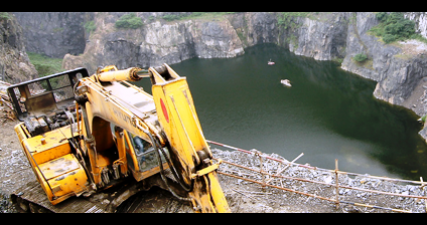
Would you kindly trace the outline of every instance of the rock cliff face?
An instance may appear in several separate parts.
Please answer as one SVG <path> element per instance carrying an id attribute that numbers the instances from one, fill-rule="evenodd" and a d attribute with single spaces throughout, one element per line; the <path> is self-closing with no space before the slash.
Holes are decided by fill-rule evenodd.
<path id="1" fill-rule="evenodd" d="M 144 26 L 137 29 L 118 29 L 113 25 L 124 13 L 116 12 L 112 13 L 103 12 L 99 13 L 53 13 L 42 15 L 37 14 L 39 22 L 33 21 L 24 26 L 40 27 L 44 23 L 48 32 L 27 31 L 30 39 L 46 39 L 55 50 L 64 47 L 61 54 L 67 53 L 64 58 L 63 67 L 69 69 L 82 65 L 94 73 L 96 67 L 113 64 L 121 68 L 132 66 L 148 67 L 166 63 L 172 64 L 194 57 L 206 58 L 221 57 L 234 57 L 244 53 L 244 48 L 261 43 L 275 43 L 285 47 L 296 54 L 320 60 L 336 60 L 342 62 L 341 68 L 378 82 L 374 94 L 376 98 L 411 109 L 420 116 L 427 114 L 426 94 L 423 87 L 427 87 L 427 56 L 427 48 L 424 44 L 414 40 L 387 45 L 369 33 L 370 29 L 378 23 L 374 13 L 366 12 L 311 13 L 304 17 L 294 17 L 292 26 L 280 25 L 278 19 L 279 13 L 257 12 L 237 13 L 213 19 L 202 18 L 167 22 L 161 18 L 166 15 L 189 15 L 188 12 L 167 13 L 163 12 L 139 12 L 135 14 L 143 20 Z M 415 21 L 418 32 L 427 38 L 427 13 L 406 13 L 405 16 Z M 90 36 L 79 28 L 68 29 L 66 25 L 73 26 L 88 20 L 92 18 L 97 29 Z M 87 36 L 88 42 L 79 41 L 79 45 L 86 43 L 84 50 L 71 50 L 66 46 L 79 46 L 70 42 L 72 36 L 77 37 Z M 363 52 L 369 59 L 362 63 L 356 62 L 352 57 Z M 35 49 L 41 49 L 48 44 L 35 42 Z M 27 14 L 19 13 L 17 18 L 24 18 Z M 55 35 L 54 30 L 62 35 Z"/>
<path id="2" fill-rule="evenodd" d="M 407 12 L 409 13 L 405 13 L 405 17 L 410 19 L 416 22 L 416 29 L 423 37 L 427 38 L 427 13 L 425 12 Z"/>
<path id="3" fill-rule="evenodd" d="M 414 40 L 387 45 L 374 36 L 368 31 L 378 23 L 374 13 L 364 12 L 357 13 L 338 13 L 334 15 L 306 18 L 300 22 L 302 26 L 295 31 L 298 41 L 289 44 L 289 49 L 297 54 L 312 57 L 319 60 L 332 60 L 336 58 L 342 58 L 341 68 L 377 82 L 373 95 L 377 98 L 388 102 L 392 104 L 402 106 L 412 110 L 419 116 L 427 114 L 427 77 L 427 44 Z M 416 22 L 418 32 L 425 36 L 427 18 L 425 13 L 407 13 L 406 16 Z M 352 58 L 359 53 L 367 54 L 368 60 L 362 63 L 356 61 Z M 427 126 L 419 133 L 427 140 Z"/>
<path id="4" fill-rule="evenodd" d="M 403 104 L 404 96 L 408 98 L 407 93 L 402 93 L 398 96 L 392 97 L 390 95 L 397 86 L 392 84 L 397 82 L 397 80 L 391 77 L 396 77 L 396 73 L 399 73 L 399 69 L 395 70 L 401 60 L 393 56 L 398 54 L 402 51 L 399 47 L 391 45 L 386 45 L 379 41 L 378 41 L 376 37 L 367 34 L 367 31 L 378 23 L 373 13 L 359 13 L 355 15 L 355 22 L 350 25 L 348 29 L 348 33 L 349 35 L 347 41 L 346 56 L 343 61 L 342 68 L 378 82 L 375 92 L 376 97 L 387 101 L 393 104 Z M 360 53 L 366 54 L 368 57 L 368 62 L 358 63 L 353 60 L 353 56 Z"/>
<path id="5" fill-rule="evenodd" d="M 427 112 L 422 105 L 424 91 L 413 91 L 424 84 L 423 77 L 427 76 L 427 58 L 425 57 L 427 50 L 425 44 L 418 41 L 412 40 L 405 42 L 401 42 L 391 45 L 387 45 L 380 41 L 374 36 L 369 34 L 369 30 L 378 23 L 373 13 L 357 13 L 355 23 L 349 25 L 346 51 L 346 55 L 342 64 L 342 68 L 378 82 L 373 95 L 377 98 L 386 101 L 392 104 L 403 106 L 412 110 L 416 113 L 421 116 Z M 368 56 L 368 60 L 363 63 L 358 63 L 352 59 L 357 53 L 363 53 Z"/>
<path id="6" fill-rule="evenodd" d="M 338 58 L 343 58 L 345 54 L 347 31 L 349 17 L 348 13 L 318 13 L 306 18 L 298 18 L 296 28 L 286 30 L 284 38 L 288 44 L 289 49 L 296 54 L 311 57 L 317 60 L 332 60 Z"/>
<path id="7" fill-rule="evenodd" d="M 33 65 L 29 61 L 28 56 L 26 52 L 25 47 L 23 40 L 22 28 L 21 27 L 12 14 L 3 14 L 4 16 L 0 18 L 0 80 L 2 80 L 11 83 L 15 83 L 23 81 L 37 77 L 37 72 Z"/>
<path id="8" fill-rule="evenodd" d="M 64 60 L 63 67 L 67 69 L 79 66 L 85 66 L 90 72 L 94 72 L 97 66 L 103 66 L 113 64 L 120 68 L 135 66 L 145 67 L 161 65 L 163 63 L 176 63 L 194 57 L 206 58 L 219 57 L 234 57 L 244 53 L 243 46 L 237 34 L 230 24 L 228 20 L 215 21 L 191 20 L 176 22 L 168 22 L 161 20 L 157 20 L 147 23 L 143 27 L 136 29 L 121 29 L 115 27 L 115 21 L 121 16 L 117 14 L 103 13 L 95 13 L 95 23 L 97 30 L 90 37 L 84 52 L 81 56 L 76 56 L 69 54 L 65 55 Z M 154 15 L 138 14 L 137 15 L 143 17 L 143 21 L 149 21 L 146 16 L 151 17 Z"/>
<path id="9" fill-rule="evenodd" d="M 84 51 L 86 38 L 85 33 L 84 24 L 92 19 L 93 19 L 93 13 L 79 12 L 15 12 L 13 13 L 20 24 L 23 28 L 23 34 L 26 38 L 25 44 L 27 51 L 46 55 L 47 56 L 57 58 L 62 58 L 66 53 L 75 54 L 79 54 Z"/>
<path id="10" fill-rule="evenodd" d="M 142 28 L 133 30 L 114 28 L 114 22 L 124 13 L 95 13 L 94 17 L 97 30 L 90 37 L 83 55 L 79 56 L 66 55 L 64 59 L 64 68 L 70 69 L 76 66 L 84 66 L 94 71 L 96 66 L 114 64 L 121 68 L 135 65 L 143 67 L 155 66 L 165 62 L 170 64 L 194 57 L 206 58 L 217 57 L 234 57 L 244 53 L 244 48 L 250 46 L 261 43 L 275 43 L 286 47 L 296 54 L 311 57 L 320 60 L 342 60 L 342 68 L 378 82 L 374 95 L 378 98 L 392 103 L 413 109 L 412 101 L 408 101 L 414 89 L 425 75 L 423 71 L 426 63 L 422 56 L 423 50 L 417 42 L 386 45 L 376 37 L 369 34 L 369 29 L 378 24 L 375 14 L 367 12 L 357 13 L 312 13 L 304 18 L 295 18 L 293 27 L 285 27 L 278 25 L 276 13 L 257 12 L 233 14 L 221 19 L 211 20 L 192 20 L 168 22 L 156 19 L 165 14 L 147 13 L 136 13 L 146 23 Z M 425 23 L 424 14 L 409 13 L 408 16 L 416 19 L 418 28 L 422 31 Z M 362 52 L 368 56 L 367 62 L 361 64 L 354 61 L 352 57 Z M 416 113 L 420 115 L 426 112 L 422 107 L 416 107 Z"/>
<path id="11" fill-rule="evenodd" d="M 230 15 L 227 19 L 229 20 L 232 27 L 235 31 L 239 37 L 242 43 L 245 48 L 256 44 L 265 43 L 278 43 L 279 29 L 277 22 L 277 17 L 275 13 L 259 12 L 252 12 L 250 13 L 241 13 Z"/>

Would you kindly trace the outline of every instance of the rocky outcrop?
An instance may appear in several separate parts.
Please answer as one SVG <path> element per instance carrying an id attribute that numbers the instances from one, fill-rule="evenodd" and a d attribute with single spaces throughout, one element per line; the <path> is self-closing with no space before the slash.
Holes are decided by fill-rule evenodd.
<path id="1" fill-rule="evenodd" d="M 189 15 L 189 12 L 137 12 L 136 14 L 144 23 L 143 27 L 136 29 L 119 29 L 113 25 L 125 12 L 102 13 L 90 13 L 97 29 L 88 38 L 83 54 L 76 54 L 67 49 L 63 64 L 64 69 L 71 69 L 81 65 L 93 73 L 97 67 L 113 64 L 120 68 L 132 66 L 148 67 L 166 63 L 173 64 L 193 57 L 208 58 L 219 58 L 234 57 L 244 53 L 244 48 L 261 43 L 275 43 L 285 47 L 296 54 L 320 60 L 336 60 L 342 62 L 341 67 L 346 70 L 375 81 L 378 83 L 374 92 L 376 98 L 411 109 L 420 116 L 427 113 L 427 104 L 424 104 L 425 95 L 424 91 L 427 62 L 425 57 L 427 50 L 423 43 L 414 40 L 391 44 L 384 44 L 380 39 L 369 33 L 370 29 L 378 24 L 374 13 L 366 12 L 336 12 L 310 13 L 306 16 L 292 18 L 290 24 L 280 25 L 278 19 L 281 13 L 257 12 L 237 13 L 213 19 L 204 18 L 183 20 L 165 21 L 161 17 Z M 51 34 L 54 29 L 59 30 L 60 24 L 53 25 L 53 20 L 60 21 L 64 24 L 74 24 L 88 17 L 86 13 L 67 14 L 69 18 L 75 16 L 81 19 L 65 20 L 66 15 L 62 13 L 47 13 L 39 15 L 39 22 L 32 22 L 35 27 L 40 26 L 41 21 L 46 21 L 46 26 Z M 426 37 L 427 13 L 405 13 L 406 18 L 414 20 L 419 33 Z M 361 64 L 353 59 L 355 55 L 362 53 L 369 58 Z M 52 46 L 59 46 L 62 39 L 69 41 L 69 37 L 59 35 L 56 42 L 52 40 Z"/>
<path id="2" fill-rule="evenodd" d="M 34 66 L 30 63 L 25 47 L 23 40 L 22 28 L 16 20 L 13 15 L 9 13 L 4 13 L 0 18 L 0 40 L 0 80 L 2 80 L 11 83 L 15 83 L 23 81 L 37 77 L 37 72 Z"/>
<path id="3" fill-rule="evenodd" d="M 84 66 L 94 71 L 94 65 L 99 66 L 110 64 L 114 64 L 121 68 L 138 65 L 142 67 L 155 66 L 164 62 L 171 64 L 193 57 L 208 58 L 215 58 L 234 57 L 244 53 L 244 48 L 250 46 L 261 43 L 275 43 L 286 47 L 296 54 L 311 57 L 318 60 L 342 60 L 342 68 L 378 82 L 374 95 L 378 98 L 392 103 L 410 108 L 414 105 L 407 102 L 423 75 L 425 61 L 413 52 L 405 52 L 405 48 L 409 48 L 407 44 L 386 45 L 376 37 L 369 34 L 369 30 L 378 23 L 374 13 L 365 12 L 355 13 L 340 12 L 336 13 L 312 13 L 305 17 L 297 17 L 292 20 L 294 24 L 285 28 L 277 24 L 278 13 L 252 12 L 233 14 L 218 20 L 188 20 L 169 22 L 158 19 L 165 14 L 147 13 L 137 13 L 146 24 L 142 28 L 133 30 L 115 28 L 114 23 L 124 13 L 95 13 L 95 23 L 98 30 L 91 35 L 83 55 L 79 56 L 67 55 L 64 59 L 64 66 L 67 70 L 77 66 Z M 352 57 L 362 52 L 368 56 L 368 60 L 362 64 L 354 61 Z M 417 18 L 417 24 L 421 28 L 424 14 L 410 15 Z M 419 114 L 426 113 L 420 107 Z"/>
<path id="4" fill-rule="evenodd" d="M 58 58 L 62 58 L 66 53 L 77 54 L 81 54 L 85 48 L 86 35 L 84 27 L 85 23 L 93 19 L 93 13 L 79 12 L 14 12 L 15 17 L 23 28 L 23 34 L 25 37 L 25 44 L 27 51 L 45 55 L 49 57 Z"/>
<path id="5" fill-rule="evenodd" d="M 28 27 L 24 33 L 27 38 L 27 50 L 41 53 L 51 56 L 64 56 L 64 69 L 71 69 L 81 65 L 93 73 L 97 67 L 113 64 L 120 68 L 132 66 L 148 67 L 166 63 L 173 64 L 193 57 L 208 58 L 219 58 L 234 57 L 244 53 L 244 48 L 261 43 L 275 43 L 288 48 L 296 54 L 320 60 L 335 60 L 342 61 L 342 68 L 378 82 L 374 95 L 378 98 L 394 104 L 401 105 L 412 109 L 414 104 L 409 100 L 422 77 L 425 63 L 420 54 L 424 54 L 423 50 L 412 51 L 404 49 L 419 48 L 419 44 L 415 42 L 387 45 L 374 36 L 369 34 L 369 29 L 378 24 L 374 13 L 366 12 L 352 13 L 348 12 L 326 13 L 311 13 L 304 17 L 296 17 L 292 19 L 292 25 L 282 26 L 278 23 L 279 13 L 259 12 L 237 13 L 215 19 L 192 19 L 167 22 L 161 18 L 165 16 L 181 16 L 191 14 L 187 12 L 139 12 L 135 14 L 145 23 L 143 27 L 136 29 L 119 29 L 113 25 L 126 12 L 72 13 L 61 12 L 41 13 L 16 13 L 23 26 Z M 425 13 L 405 13 L 406 17 L 415 20 L 420 33 L 424 35 L 426 31 L 427 17 Z M 91 35 L 85 33 L 82 24 L 93 19 L 96 29 Z M 363 63 L 354 62 L 353 57 L 361 52 L 368 56 L 368 60 Z M 422 106 L 415 109 L 417 114 L 426 114 Z"/>
<path id="6" fill-rule="evenodd" d="M 405 14 L 405 18 L 408 18 L 416 22 L 416 31 L 421 34 L 424 38 L 427 38 L 427 13 L 425 12 L 408 12 L 406 13 Z"/>
<path id="7" fill-rule="evenodd" d="M 237 34 L 228 20 L 214 21 L 190 20 L 175 22 L 167 22 L 163 20 L 156 20 L 146 24 L 142 27 L 137 29 L 124 29 L 116 28 L 114 25 L 118 15 L 101 13 L 95 13 L 95 24 L 97 29 L 90 37 L 83 54 L 79 56 L 69 54 L 65 55 L 63 65 L 65 69 L 75 68 L 77 66 L 85 66 L 89 71 L 94 72 L 97 66 L 103 66 L 112 64 L 120 68 L 135 66 L 143 67 L 156 66 L 166 63 L 170 64 L 179 62 L 183 60 L 195 57 L 206 58 L 219 57 L 223 58 L 236 56 L 244 53 L 243 46 Z M 143 14 L 137 16 L 147 16 Z M 149 21 L 147 18 L 143 21 Z"/>
<path id="8" fill-rule="evenodd" d="M 376 37 L 368 33 L 369 29 L 378 24 L 374 13 L 355 13 L 355 23 L 349 25 L 346 51 L 346 55 L 342 64 L 342 68 L 349 71 L 378 82 L 374 92 L 374 96 L 379 99 L 414 110 L 418 115 L 422 115 L 426 113 L 423 107 L 414 107 L 414 104 L 419 101 L 423 93 L 414 91 L 424 76 L 427 76 L 427 59 L 422 56 L 427 53 L 427 48 L 423 47 L 423 43 L 414 40 L 406 42 L 401 42 L 391 45 L 386 45 Z M 368 60 L 362 63 L 357 62 L 352 58 L 359 53 L 367 54 Z"/>
<path id="9" fill-rule="evenodd" d="M 341 65 L 341 68 L 377 82 L 373 95 L 377 98 L 393 104 L 405 107 L 413 111 L 420 117 L 427 113 L 427 101 L 426 97 L 427 79 L 427 44 L 415 40 L 411 40 L 388 45 L 383 42 L 373 35 L 369 34 L 369 30 L 378 24 L 377 20 L 374 13 L 364 12 L 350 14 L 347 32 L 347 37 L 345 43 L 345 56 Z M 353 59 L 355 55 L 362 53 L 367 55 L 368 59 L 363 62 L 358 62 Z M 422 31 L 423 17 L 418 14 L 417 26 L 419 31 Z M 427 139 L 427 127 L 420 131 L 420 135 Z M 412 13 L 410 18 L 415 18 Z"/>
<path id="10" fill-rule="evenodd" d="M 424 115 L 427 111 L 423 101 L 425 97 L 424 92 L 419 88 L 425 85 L 423 79 L 427 74 L 427 49 L 423 43 L 414 40 L 392 44 L 386 44 L 373 35 L 369 34 L 370 29 L 378 24 L 374 13 L 366 12 L 356 13 L 314 13 L 304 18 L 298 18 L 294 30 L 286 29 L 283 43 L 296 54 L 310 57 L 320 60 L 327 60 L 342 59 L 341 68 L 377 82 L 376 88 L 373 94 L 377 98 L 395 105 L 399 105 L 412 110 L 420 116 Z M 368 56 L 367 60 L 361 63 L 353 59 L 356 54 L 364 54 Z M 422 20 L 418 19 L 417 24 L 423 24 Z"/>
<path id="11" fill-rule="evenodd" d="M 288 48 L 296 54 L 313 58 L 317 60 L 333 60 L 342 61 L 341 68 L 377 82 L 373 95 L 377 98 L 393 104 L 405 107 L 413 111 L 419 116 L 427 115 L 427 44 L 414 40 L 389 44 L 385 44 L 377 37 L 369 33 L 370 29 L 379 23 L 374 13 L 366 12 L 351 13 L 341 12 L 339 13 L 311 13 L 305 17 L 292 18 L 295 24 L 287 24 L 286 29 L 279 26 L 275 29 L 268 29 L 271 20 L 264 14 L 256 14 L 251 17 L 264 18 L 265 23 L 260 22 L 254 24 L 264 24 L 265 29 L 258 29 L 263 26 L 257 26 L 258 30 L 268 30 L 270 34 L 278 36 L 267 39 Z M 427 13 L 406 13 L 405 16 L 415 21 L 417 32 L 426 37 L 427 23 Z M 356 61 L 352 58 L 359 53 L 367 54 L 368 58 L 363 64 Z M 427 126 L 419 133 L 427 140 Z M 246 23 L 253 29 L 253 23 Z M 247 42 L 251 44 L 255 44 L 258 42 Z"/>
<path id="12" fill-rule="evenodd" d="M 267 43 L 277 43 L 279 32 L 276 13 L 262 12 L 253 12 L 249 13 L 238 13 L 231 15 L 227 18 L 235 31 L 239 37 L 242 43 L 245 48 L 256 44 Z"/>
<path id="13" fill-rule="evenodd" d="M 288 28 L 284 37 L 287 41 L 290 51 L 294 52 L 296 54 L 311 57 L 317 60 L 332 60 L 338 58 L 343 58 L 345 55 L 346 42 L 349 13 L 326 13 L 320 14 L 318 13 L 306 18 L 297 18 L 295 28 Z"/>

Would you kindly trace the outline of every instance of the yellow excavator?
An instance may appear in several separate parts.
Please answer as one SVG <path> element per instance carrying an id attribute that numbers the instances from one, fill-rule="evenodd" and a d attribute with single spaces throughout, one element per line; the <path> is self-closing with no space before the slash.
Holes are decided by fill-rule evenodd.
<path id="1" fill-rule="evenodd" d="M 116 212 L 118 206 L 131 196 L 143 190 L 147 190 L 154 186 L 158 186 L 169 191 L 178 199 L 190 201 L 195 212 L 231 212 L 219 183 L 216 171 L 221 161 L 214 162 L 212 154 L 203 134 L 186 78 L 180 76 L 167 64 L 157 67 L 151 67 L 147 70 L 136 67 L 120 70 L 113 66 L 99 68 L 96 73 L 90 76 L 85 68 L 79 68 L 51 75 L 10 86 L 7 90 L 17 117 L 21 122 L 14 127 L 24 152 L 37 180 L 15 191 L 10 198 L 20 212 Z M 145 77 L 150 78 L 152 86 L 152 95 L 132 83 Z"/>

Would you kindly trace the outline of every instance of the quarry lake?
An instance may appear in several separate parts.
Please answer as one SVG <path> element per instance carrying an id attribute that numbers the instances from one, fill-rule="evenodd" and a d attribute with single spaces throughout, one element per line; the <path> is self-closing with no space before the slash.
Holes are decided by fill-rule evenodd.
<path id="1" fill-rule="evenodd" d="M 340 69 L 338 62 L 318 61 L 310 58 L 298 56 L 276 45 L 265 44 L 247 48 L 244 55 L 235 58 L 221 59 L 203 59 L 193 58 L 170 66 L 180 75 L 187 78 L 204 134 L 207 139 L 248 150 L 256 149 L 265 153 L 276 153 L 291 161 L 301 153 L 305 155 L 296 162 L 322 168 L 335 169 L 335 159 L 339 159 L 339 169 L 343 171 L 405 179 L 419 180 L 420 176 L 427 180 L 427 146 L 418 133 L 422 126 L 416 114 L 409 110 L 375 99 L 373 93 L 376 83 Z M 145 79 L 140 85 L 150 93 L 149 80 Z M 281 79 L 289 79 L 292 87 L 281 85 Z M 276 65 L 266 64 L 271 59 Z"/>

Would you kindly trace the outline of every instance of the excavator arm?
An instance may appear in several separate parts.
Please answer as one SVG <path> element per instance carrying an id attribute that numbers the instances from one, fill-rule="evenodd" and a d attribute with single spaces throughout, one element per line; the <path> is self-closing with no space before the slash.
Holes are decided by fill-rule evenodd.
<path id="1" fill-rule="evenodd" d="M 184 181 L 190 188 L 189 195 L 196 211 L 205 212 L 228 212 L 230 211 L 217 177 L 216 170 L 220 162 L 216 164 L 212 162 L 212 154 L 204 136 L 196 111 L 190 90 L 185 77 L 181 77 L 171 68 L 166 63 L 162 66 L 157 68 L 150 68 L 149 73 L 152 84 L 153 99 L 155 103 L 158 114 L 158 120 L 171 148 L 173 157 Z"/>
<path id="2" fill-rule="evenodd" d="M 89 78 L 82 79 L 81 84 L 77 89 L 80 94 L 84 93 L 88 100 L 85 107 L 89 118 L 101 117 L 141 137 L 153 146 L 159 163 L 159 172 L 168 187 L 169 185 L 164 173 L 166 167 L 169 167 L 174 177 L 189 196 L 180 196 L 171 189 L 169 190 L 177 197 L 192 201 L 195 212 L 226 212 L 230 211 L 217 177 L 216 170 L 220 162 L 215 164 L 212 160 L 212 154 L 205 140 L 188 85 L 185 77 L 180 77 L 169 65 L 165 64 L 156 68 L 150 67 L 148 71 L 137 68 L 131 68 L 124 70 L 118 70 L 113 66 L 105 67 Z M 136 81 L 149 75 L 152 85 L 152 100 L 154 102 L 157 119 L 146 114 L 140 115 L 143 110 L 132 110 L 133 107 L 129 106 L 120 100 L 113 86 L 102 84 L 106 82 L 123 81 Z M 94 92 L 103 92 L 103 98 L 96 99 Z M 104 102 L 106 97 L 109 107 L 101 106 L 100 102 Z M 92 166 L 98 173 L 102 172 Z M 101 178 L 95 180 L 101 183 Z M 137 105 L 140 103 L 133 103 L 132 105 Z M 92 124 L 91 130 L 95 129 Z M 161 160 L 162 155 L 165 160 Z M 139 92 L 142 90 L 133 90 Z"/>

